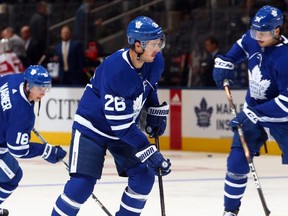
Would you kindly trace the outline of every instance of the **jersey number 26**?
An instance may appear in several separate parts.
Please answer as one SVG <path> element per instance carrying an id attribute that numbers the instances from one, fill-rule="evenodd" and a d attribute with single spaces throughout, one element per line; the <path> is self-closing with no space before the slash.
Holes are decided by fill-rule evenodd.
<path id="1" fill-rule="evenodd" d="M 116 96 L 116 97 L 111 96 L 113 95 L 106 94 L 104 99 L 108 101 L 105 104 L 105 110 L 110 111 L 122 111 L 126 109 L 126 105 L 122 98 Z M 114 103 L 114 107 L 113 105 Z"/>

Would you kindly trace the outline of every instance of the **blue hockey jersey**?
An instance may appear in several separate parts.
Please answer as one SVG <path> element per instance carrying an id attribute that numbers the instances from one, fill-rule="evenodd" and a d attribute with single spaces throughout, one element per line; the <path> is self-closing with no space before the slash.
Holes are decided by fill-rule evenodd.
<path id="1" fill-rule="evenodd" d="M 30 143 L 30 139 L 31 131 L 34 125 L 35 120 L 34 107 L 34 103 L 30 103 L 27 98 L 24 92 L 24 74 L 13 74 L 0 77 L 0 100 L 1 104 L 0 113 L 0 156 L 5 153 L 9 151 L 14 157 L 28 158 L 40 155 L 42 154 L 44 149 L 44 145 L 37 145 L 34 143 Z"/>
<path id="2" fill-rule="evenodd" d="M 236 63 L 239 63 L 248 59 L 249 87 L 246 96 L 246 103 L 249 107 L 243 110 L 249 118 L 255 123 L 257 122 L 264 127 L 272 127 L 276 123 L 283 124 L 283 123 L 287 124 L 288 118 L 288 40 L 283 35 L 281 39 L 282 42 L 274 46 L 264 48 L 260 47 L 257 41 L 251 38 L 249 30 L 243 37 L 236 42 L 228 52 L 226 56 L 231 59 Z"/>
<path id="3" fill-rule="evenodd" d="M 141 69 L 134 68 L 129 58 L 129 49 L 121 49 L 105 59 L 102 63 L 96 70 L 94 75 L 90 82 L 86 87 L 80 102 L 74 118 L 73 129 L 76 129 L 90 137 L 106 142 L 110 140 L 121 140 L 136 148 L 140 148 L 150 144 L 144 133 L 138 128 L 139 116 L 141 110 L 144 105 L 147 107 L 159 104 L 157 92 L 157 83 L 160 78 L 164 68 L 164 61 L 161 53 L 157 54 L 153 62 L 144 64 Z"/>

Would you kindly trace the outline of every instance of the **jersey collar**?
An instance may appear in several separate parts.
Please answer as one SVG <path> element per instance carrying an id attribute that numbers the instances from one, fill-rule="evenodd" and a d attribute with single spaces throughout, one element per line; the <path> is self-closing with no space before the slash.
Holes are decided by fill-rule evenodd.
<path id="1" fill-rule="evenodd" d="M 26 100 L 31 106 L 31 104 L 28 99 L 24 91 L 24 82 L 22 82 L 19 86 L 19 90 L 21 95 L 24 100 Z"/>
<path id="2" fill-rule="evenodd" d="M 129 51 L 128 53 L 129 50 L 129 49 L 125 51 L 122 53 L 123 60 L 124 59 L 132 69 L 135 69 L 132 64 L 130 59 L 131 58 L 127 56 L 129 56 Z"/>

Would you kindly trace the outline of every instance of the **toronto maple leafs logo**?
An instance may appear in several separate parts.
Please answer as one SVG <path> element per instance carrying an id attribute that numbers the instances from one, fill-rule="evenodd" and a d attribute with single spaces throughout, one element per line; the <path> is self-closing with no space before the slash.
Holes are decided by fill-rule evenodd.
<path id="1" fill-rule="evenodd" d="M 275 18 L 278 14 L 277 15 L 277 10 L 273 9 L 271 13 Z"/>
<path id="2" fill-rule="evenodd" d="M 143 105 L 143 94 L 140 94 L 133 102 L 134 118 L 134 122 L 138 116 L 139 115 Z"/>
<path id="3" fill-rule="evenodd" d="M 136 28 L 140 29 L 143 24 L 141 21 L 136 21 L 135 26 Z"/>
<path id="4" fill-rule="evenodd" d="M 200 127 L 206 127 L 210 126 L 210 118 L 213 111 L 213 108 L 211 107 L 207 108 L 207 103 L 205 99 L 203 97 L 200 103 L 200 107 L 196 107 L 194 108 L 197 118 L 197 125 Z"/>
<path id="5" fill-rule="evenodd" d="M 256 16 L 255 21 L 256 22 L 260 22 L 261 20 L 262 19 L 265 17 L 261 16 Z"/>
<path id="6" fill-rule="evenodd" d="M 267 99 L 266 94 L 267 90 L 269 87 L 271 83 L 271 81 L 267 79 L 262 79 L 262 75 L 260 69 L 258 65 L 257 65 L 251 70 L 253 71 L 248 70 L 249 74 L 249 80 L 250 96 L 255 99 Z"/>

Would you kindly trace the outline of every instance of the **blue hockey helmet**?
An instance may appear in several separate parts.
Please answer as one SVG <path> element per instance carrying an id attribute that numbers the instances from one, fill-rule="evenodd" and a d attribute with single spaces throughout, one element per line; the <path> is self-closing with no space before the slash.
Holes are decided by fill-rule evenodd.
<path id="1" fill-rule="evenodd" d="M 52 80 L 50 75 L 49 73 L 43 66 L 39 65 L 31 65 L 25 70 L 24 75 L 24 79 L 29 85 L 31 89 L 34 86 L 42 87 L 46 89 L 47 90 L 49 90 L 51 87 Z"/>
<path id="2" fill-rule="evenodd" d="M 162 29 L 155 21 L 148 17 L 144 16 L 139 16 L 130 22 L 128 25 L 126 35 L 127 33 L 128 44 L 133 46 L 136 41 L 139 41 L 144 49 L 149 41 L 152 40 L 160 39 L 161 43 L 159 43 L 159 47 L 160 49 L 164 48 L 165 44 L 165 36 Z"/>
<path id="3" fill-rule="evenodd" d="M 252 20 L 251 25 L 250 33 L 252 38 L 263 41 L 268 40 L 274 37 L 274 30 L 278 27 L 282 27 L 283 23 L 283 15 L 281 11 L 277 8 L 270 6 L 266 5 L 261 8 L 256 14 Z"/>
<path id="4" fill-rule="evenodd" d="M 263 6 L 256 14 L 252 20 L 252 23 L 251 28 L 252 28 L 258 31 L 269 31 L 273 30 L 278 27 L 281 27 L 283 24 L 283 15 L 281 11 L 277 8 L 271 6 L 265 5 L 267 6 Z"/>

